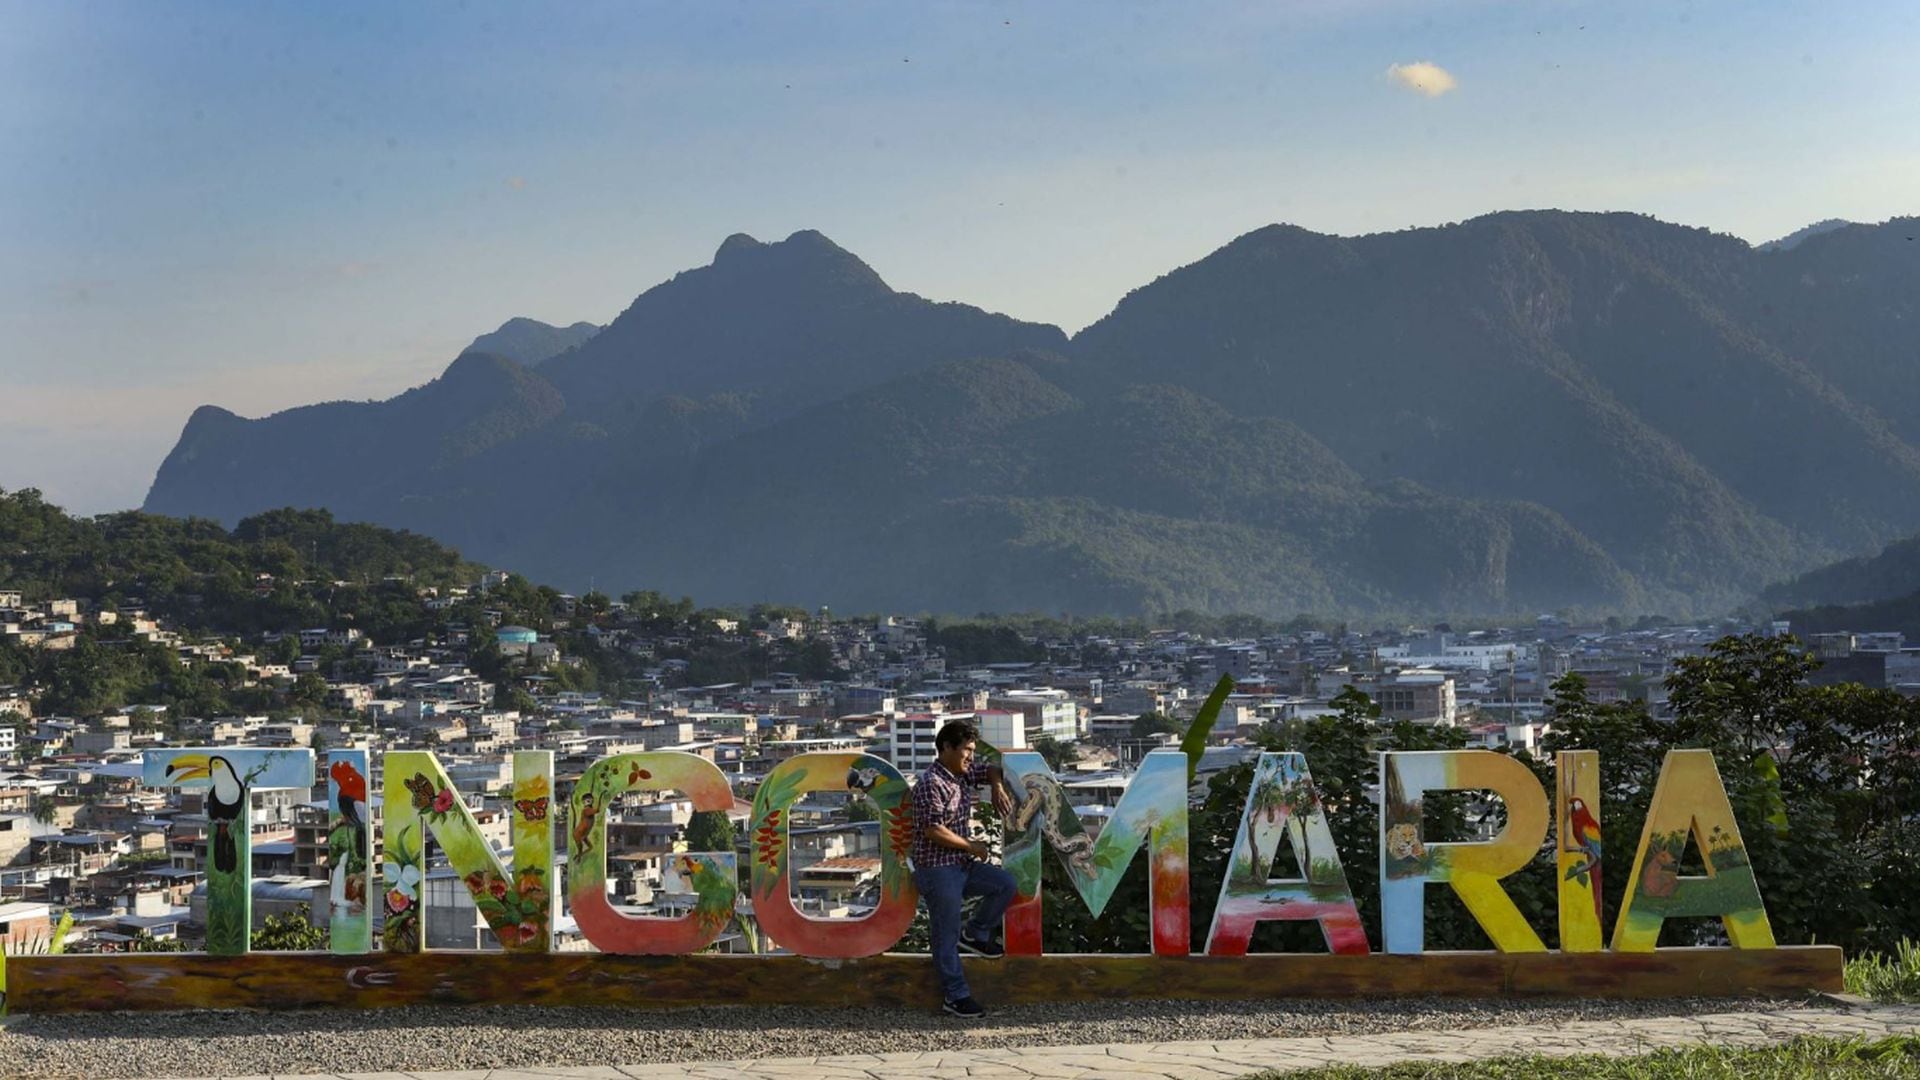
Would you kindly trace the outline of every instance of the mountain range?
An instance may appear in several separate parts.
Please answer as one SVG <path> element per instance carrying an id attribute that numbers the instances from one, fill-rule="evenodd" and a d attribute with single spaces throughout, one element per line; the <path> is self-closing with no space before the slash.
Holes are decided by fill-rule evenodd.
<path id="1" fill-rule="evenodd" d="M 226 521 L 287 504 L 426 533 L 480 560 L 574 587 L 659 588 L 724 603 L 774 599 L 862 610 L 1486 614 L 1568 609 L 1678 615 L 1719 612 L 1794 574 L 1920 531 L 1920 219 L 1815 228 L 1764 251 L 1731 237 L 1628 214 L 1504 212 L 1452 225 L 1345 239 L 1276 224 L 1131 291 L 1109 315 L 1078 333 L 895 291 L 867 264 L 815 231 L 770 244 L 736 234 L 703 266 L 647 290 L 605 328 L 515 320 L 475 341 L 438 379 L 380 403 L 323 403 L 250 420 L 211 405 L 199 408 L 157 473 L 145 510 Z"/>

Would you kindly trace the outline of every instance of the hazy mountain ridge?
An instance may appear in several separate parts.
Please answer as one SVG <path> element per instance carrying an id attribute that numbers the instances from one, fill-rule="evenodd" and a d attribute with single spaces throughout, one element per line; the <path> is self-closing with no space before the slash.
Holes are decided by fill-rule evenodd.
<path id="1" fill-rule="evenodd" d="M 502 356 L 530 369 L 559 354 L 583 344 L 603 328 L 583 320 L 566 327 L 558 327 L 525 317 L 515 317 L 504 323 L 496 330 L 479 336 L 462 352 Z"/>
<path id="2" fill-rule="evenodd" d="M 607 327 L 530 370 L 510 360 L 464 357 L 438 381 L 381 404 L 309 407 L 253 422 L 202 408 L 157 476 L 148 509 L 225 518 L 292 501 L 429 533 L 479 557 L 557 581 L 671 588 L 725 601 L 782 598 L 905 609 L 1366 611 L 1509 611 L 1577 606 L 1676 612 L 1729 605 L 1818 561 L 1920 528 L 1920 459 L 1896 404 L 1920 385 L 1902 372 L 1919 260 L 1900 252 L 1902 222 L 1843 228 L 1764 254 L 1735 239 L 1628 214 L 1506 213 L 1441 228 L 1343 239 L 1272 225 L 1137 289 L 1079 335 L 893 291 L 867 265 L 813 231 L 773 244 L 730 236 L 711 263 L 647 291 Z M 362 441 L 351 463 L 381 462 L 377 484 L 290 462 L 274 447 L 330 435 Z M 1807 326 L 1840 323 L 1853 349 L 1806 349 Z"/>

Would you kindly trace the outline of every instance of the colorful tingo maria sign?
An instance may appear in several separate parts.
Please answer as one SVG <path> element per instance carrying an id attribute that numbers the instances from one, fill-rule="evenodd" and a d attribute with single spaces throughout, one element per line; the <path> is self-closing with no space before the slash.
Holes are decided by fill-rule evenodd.
<path id="1" fill-rule="evenodd" d="M 1383 950 L 1393 955 L 1423 952 L 1425 887 L 1450 886 L 1501 952 L 1544 952 L 1543 940 L 1517 909 L 1500 882 L 1539 855 L 1552 831 L 1557 865 L 1559 936 L 1563 953 L 1603 950 L 1602 876 L 1623 872 L 1628 888 L 1610 940 L 1614 952 L 1651 952 L 1666 918 L 1720 917 L 1735 949 L 1772 949 L 1775 942 L 1737 824 L 1709 751 L 1677 750 L 1667 755 L 1637 851 L 1626 870 L 1600 843 L 1599 757 L 1589 750 L 1559 754 L 1553 798 L 1519 761 L 1486 750 L 1381 753 L 1380 853 Z M 502 948 L 515 952 L 549 952 L 557 896 L 554 837 L 558 820 L 551 752 L 513 755 L 511 867 L 500 862 L 433 753 L 395 750 L 383 756 L 385 863 L 373 877 L 368 756 L 349 750 L 327 760 L 331 949 L 347 955 L 372 951 L 375 904 L 384 914 L 381 942 L 393 954 L 424 950 L 425 840 L 433 836 Z M 906 780 L 888 761 L 854 753 L 808 753 L 786 760 L 763 779 L 752 806 L 749 881 L 754 914 L 767 939 L 800 956 L 841 959 L 885 953 L 906 932 L 918 901 L 907 863 L 913 827 Z M 1009 953 L 1040 954 L 1041 864 L 1048 855 L 1061 861 L 1080 901 L 1100 914 L 1129 864 L 1144 850 L 1149 864 L 1153 952 L 1166 958 L 1190 952 L 1187 758 L 1176 750 L 1150 752 L 1098 836 L 1089 832 L 1038 753 L 1008 752 L 1002 762 L 1020 803 L 1008 827 L 1005 860 L 1021 891 L 1005 920 Z M 695 899 L 689 912 L 671 917 L 640 917 L 615 909 L 606 892 L 606 819 L 616 800 L 628 792 L 679 791 L 699 810 L 729 810 L 734 798 L 724 775 L 708 760 L 685 752 L 661 751 L 606 757 L 588 769 L 571 794 L 564 823 L 570 870 L 566 898 L 582 933 L 604 954 L 665 955 L 697 952 L 714 942 L 736 910 L 738 879 L 735 851 L 679 852 L 668 869 Z M 1259 758 L 1205 945 L 1208 956 L 1244 956 L 1253 928 L 1265 921 L 1315 921 L 1336 955 L 1367 956 L 1369 943 L 1306 758 L 1270 751 Z M 149 752 L 143 768 L 147 784 L 203 789 L 208 820 L 208 952 L 244 954 L 250 922 L 249 797 L 253 789 L 311 787 L 315 761 L 309 751 L 213 748 Z M 879 905 L 860 918 L 820 918 L 796 910 L 791 897 L 790 811 L 807 793 L 849 792 L 872 801 L 880 823 Z M 1431 842 L 1422 834 L 1422 800 L 1443 790 L 1490 790 L 1506 804 L 1506 827 L 1490 841 Z M 1700 852 L 1704 875 L 1679 874 L 1690 841 Z M 1273 865 L 1284 835 L 1293 854 L 1288 866 Z"/>

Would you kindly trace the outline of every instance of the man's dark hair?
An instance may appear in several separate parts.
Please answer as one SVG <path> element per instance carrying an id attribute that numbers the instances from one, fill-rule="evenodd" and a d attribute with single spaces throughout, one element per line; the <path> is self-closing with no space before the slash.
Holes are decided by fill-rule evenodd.
<path id="1" fill-rule="evenodd" d="M 978 729 L 970 722 L 963 720 L 952 720 L 944 724 L 937 733 L 935 741 L 937 750 L 941 751 L 962 746 L 969 742 L 977 742 L 979 737 Z"/>

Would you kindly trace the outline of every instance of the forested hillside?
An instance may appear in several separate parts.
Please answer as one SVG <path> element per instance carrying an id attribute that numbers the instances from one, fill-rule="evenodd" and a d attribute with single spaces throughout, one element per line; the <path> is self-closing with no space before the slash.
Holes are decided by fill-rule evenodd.
<path id="1" fill-rule="evenodd" d="M 810 230 L 773 244 L 731 236 L 712 261 L 647 291 L 608 326 L 531 368 L 506 357 L 467 352 L 438 380 L 386 402 L 321 404 L 251 421 L 209 406 L 196 413 L 155 479 L 147 509 L 232 520 L 288 502 L 423 533 L 561 585 L 647 585 L 739 604 L 764 600 L 899 610 L 1040 610 L 1133 615 L 1182 609 L 1266 614 L 1505 613 L 1563 609 L 1682 616 L 1722 611 L 1799 572 L 1920 530 L 1919 264 L 1910 221 L 1826 228 L 1772 249 L 1631 214 L 1502 213 L 1444 227 L 1349 238 L 1272 225 L 1139 288 L 1079 335 L 896 291 L 857 257 Z"/>

